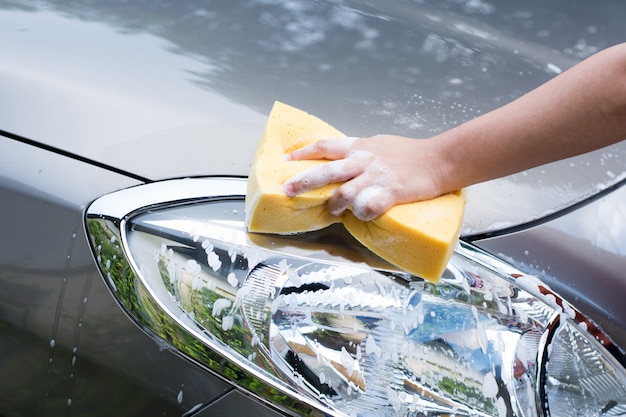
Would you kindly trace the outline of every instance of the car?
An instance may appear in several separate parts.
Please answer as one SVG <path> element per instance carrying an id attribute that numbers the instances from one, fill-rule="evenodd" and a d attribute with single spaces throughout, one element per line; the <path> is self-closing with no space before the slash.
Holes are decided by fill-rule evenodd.
<path id="1" fill-rule="evenodd" d="M 622 41 L 626 3 L 615 1 L 374 0 L 366 2 L 347 0 L 86 1 L 0 0 L 0 367 L 0 416 L 265 416 L 626 416 L 626 328 L 625 281 L 626 144 L 621 144 L 468 188 L 462 236 L 439 284 L 413 276 L 370 254 L 337 224 L 317 232 L 286 236 L 247 233 L 245 225 L 246 176 L 273 102 L 280 101 L 312 113 L 353 137 L 391 132 L 417 138 L 431 136 L 513 100 L 596 52 Z"/>

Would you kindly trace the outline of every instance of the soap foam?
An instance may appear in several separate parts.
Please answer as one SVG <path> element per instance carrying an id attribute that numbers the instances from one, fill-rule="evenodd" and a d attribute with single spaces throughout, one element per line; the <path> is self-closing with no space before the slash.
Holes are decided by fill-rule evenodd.
<path id="1" fill-rule="evenodd" d="M 370 186 L 363 189 L 358 193 L 354 201 L 353 205 L 352 210 L 355 216 L 361 220 L 367 221 L 373 218 L 368 207 L 370 207 L 370 202 L 376 199 L 385 199 L 385 191 L 384 187 L 377 185 L 373 185 L 375 186 Z"/>
<path id="2" fill-rule="evenodd" d="M 308 169 L 294 176 L 285 182 L 282 186 L 282 190 L 287 196 L 292 197 L 299 193 L 320 187 L 332 183 L 342 181 L 345 170 L 346 160 L 342 159 L 343 160 L 331 161 Z M 297 183 L 304 185 L 303 189 L 298 190 L 294 190 L 293 185 Z"/>
<path id="3" fill-rule="evenodd" d="M 373 220 L 374 216 L 369 212 L 368 207 L 382 207 L 386 209 L 393 205 L 392 196 L 390 192 L 397 180 L 397 178 L 389 168 L 378 159 L 374 158 L 372 153 L 367 151 L 354 151 L 350 157 L 357 159 L 370 160 L 367 176 L 374 176 L 371 185 L 367 186 L 360 190 L 354 199 L 352 210 L 356 217 L 363 221 Z M 376 199 L 379 200 L 374 206 L 370 203 Z"/>

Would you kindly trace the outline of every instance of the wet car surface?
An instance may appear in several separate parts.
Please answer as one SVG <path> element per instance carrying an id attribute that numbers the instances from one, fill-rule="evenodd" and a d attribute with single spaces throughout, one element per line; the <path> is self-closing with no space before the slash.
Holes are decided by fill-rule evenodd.
<path id="1" fill-rule="evenodd" d="M 239 357 L 185 350 L 195 344 L 155 330 L 153 318 L 122 297 L 117 275 L 106 275 L 119 258 L 102 260 L 88 220 L 108 219 L 111 232 L 120 226 L 109 211 L 91 203 L 112 193 L 163 183 L 167 189 L 119 214 L 118 223 L 142 220 L 127 215 L 153 206 L 166 209 L 172 201 L 214 204 L 204 198 L 214 192 L 215 182 L 203 182 L 212 177 L 243 182 L 271 105 L 277 99 L 315 114 L 352 136 L 387 132 L 425 138 L 504 104 L 601 49 L 622 41 L 625 6 L 618 2 L 533 2 L 504 4 L 476 1 L 297 2 L 264 0 L 233 2 L 93 2 L 0 1 L 0 180 L 0 234 L 4 240 L 0 257 L 0 413 L 4 415 L 241 415 L 252 410 L 260 415 L 316 414 L 317 401 L 293 395 L 273 378 L 261 379 Z M 626 344 L 623 267 L 623 189 L 625 148 L 624 144 L 470 188 L 463 234 L 463 243 L 505 259 L 518 272 L 538 277 L 604 332 L 619 359 Z M 240 185 L 229 185 L 220 194 L 240 202 L 228 208 L 228 222 L 242 214 Z M 189 194 L 169 198 L 168 180 L 194 178 Z M 282 242 L 290 256 L 301 254 L 300 241 Z M 341 256 L 343 262 L 358 263 L 364 259 L 353 254 Z M 345 412 L 325 403 L 319 408 L 328 414 Z M 620 415 L 619 404 L 597 415 Z M 447 352 L 442 346 L 429 345 L 432 351 Z M 185 320 L 180 334 L 190 332 Z M 330 237 L 320 236 L 323 249 Z M 499 415 L 493 406 L 485 414 Z"/>

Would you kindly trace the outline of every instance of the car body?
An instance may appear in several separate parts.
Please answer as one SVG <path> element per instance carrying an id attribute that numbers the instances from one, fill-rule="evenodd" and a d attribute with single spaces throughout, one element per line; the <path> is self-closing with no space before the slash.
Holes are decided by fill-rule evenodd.
<path id="1" fill-rule="evenodd" d="M 295 258 L 382 268 L 385 276 L 402 273 L 382 266 L 334 229 L 313 237 L 249 237 L 241 230 L 245 179 L 268 114 L 275 99 L 306 110 L 352 136 L 368 136 L 379 132 L 428 137 L 513 100 L 597 51 L 622 41 L 626 5 L 616 1 L 535 1 L 502 3 L 480 1 L 0 1 L 0 415 L 351 415 L 324 390 L 316 400 L 287 375 L 285 383 L 239 350 L 228 350 L 229 337 L 211 335 L 189 312 L 182 319 L 172 312 L 183 307 L 183 293 L 161 294 L 143 280 L 132 248 L 139 233 L 182 240 L 164 226 L 153 227 L 167 220 L 217 221 L 247 246 L 276 251 L 296 263 Z M 512 292 L 495 298 L 518 298 L 525 290 L 535 304 L 546 303 L 557 312 L 543 324 L 552 338 L 568 319 L 592 335 L 590 344 L 615 369 L 608 391 L 624 389 L 624 349 L 626 349 L 625 264 L 625 143 L 469 188 L 462 238 L 450 270 L 452 286 L 477 277 L 467 273 L 476 263 Z M 479 414 L 459 395 L 451 402 L 435 388 L 426 395 L 433 403 L 397 407 L 390 396 L 384 414 L 447 415 L 543 415 L 542 407 L 502 404 L 485 386 L 482 394 L 495 400 Z M 625 415 L 624 391 L 595 415 Z M 460 354 L 450 341 L 430 340 L 424 350 Z M 237 278 L 232 287 L 241 288 L 252 273 L 251 254 L 231 258 L 233 271 L 239 271 L 235 259 L 249 262 L 249 276 Z M 550 390 L 517 381 L 541 404 Z M 553 406 L 551 415 L 588 415 L 570 405 Z M 534 357 L 537 376 L 546 365 L 546 357 Z M 348 383 L 345 398 L 364 387 Z M 546 356 L 551 341 L 535 341 Z M 202 304 L 218 317 L 215 300 Z M 185 228 L 187 245 L 198 239 Z M 405 287 L 427 284 L 413 277 Z M 318 259 L 316 253 L 332 253 L 331 259 Z M 491 358 L 486 346 L 473 349 Z"/>

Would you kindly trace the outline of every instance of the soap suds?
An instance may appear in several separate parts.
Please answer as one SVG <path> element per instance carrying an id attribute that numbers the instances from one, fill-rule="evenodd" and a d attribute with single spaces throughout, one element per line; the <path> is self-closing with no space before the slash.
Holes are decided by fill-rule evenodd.
<path id="1" fill-rule="evenodd" d="M 366 341 L 366 354 L 374 354 L 377 358 L 381 358 L 382 356 L 382 350 L 377 344 L 375 340 L 372 336 L 373 335 L 369 334 Z"/>
<path id="2" fill-rule="evenodd" d="M 494 376 L 490 371 L 484 375 L 482 391 L 484 396 L 488 398 L 496 398 L 498 394 L 498 386 L 496 380 Z"/>
<path id="3" fill-rule="evenodd" d="M 367 171 L 363 174 L 370 185 L 366 186 L 358 191 L 353 203 L 352 211 L 360 220 L 369 221 L 381 213 L 371 213 L 369 209 L 373 207 L 381 207 L 385 210 L 393 204 L 392 196 L 389 190 L 393 189 L 397 181 L 397 178 L 390 168 L 384 164 L 369 151 L 354 151 L 349 155 L 349 159 L 357 161 L 361 164 L 367 164 Z M 371 204 L 374 200 L 378 200 L 375 204 Z"/>
<path id="4" fill-rule="evenodd" d="M 374 217 L 369 210 L 370 202 L 376 199 L 385 199 L 385 190 L 382 186 L 376 185 L 362 189 L 357 195 L 354 201 L 352 210 L 356 217 L 360 219 L 365 221 L 372 220 Z"/>
<path id="5" fill-rule="evenodd" d="M 345 159 L 335 161 L 331 161 L 308 169 L 294 176 L 285 182 L 282 186 L 282 190 L 288 197 L 293 197 L 299 193 L 305 192 L 331 183 L 343 181 L 345 179 L 346 161 Z M 301 187 L 296 191 L 293 184 L 301 184 Z"/>

